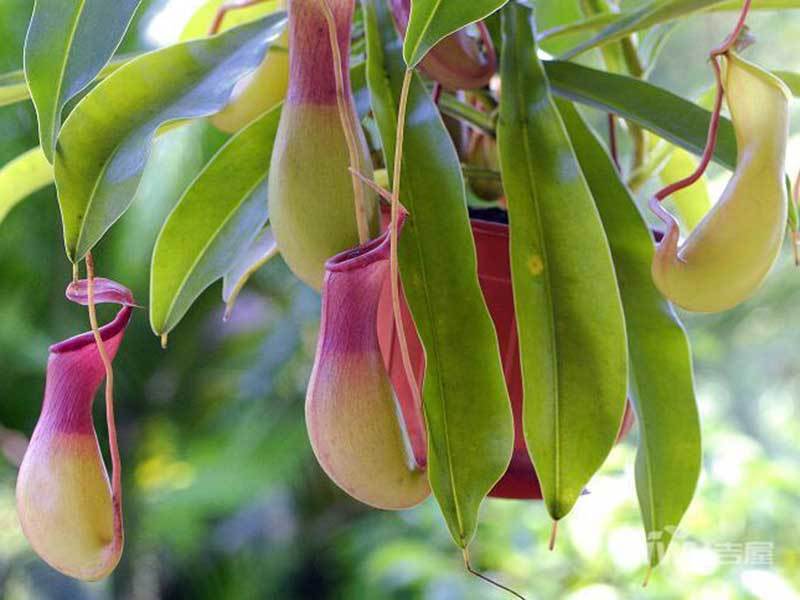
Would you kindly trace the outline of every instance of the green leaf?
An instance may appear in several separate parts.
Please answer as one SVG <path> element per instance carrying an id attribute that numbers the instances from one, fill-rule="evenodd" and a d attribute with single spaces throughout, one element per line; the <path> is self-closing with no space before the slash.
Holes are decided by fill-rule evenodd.
<path id="1" fill-rule="evenodd" d="M 118 265 L 115 274 L 122 281 L 137 281 L 141 279 L 142 265 L 150 262 L 156 239 L 167 217 L 182 196 L 186 189 L 230 136 L 212 126 L 207 119 L 198 119 L 157 134 L 134 199 L 121 227 L 115 233 L 113 243 L 104 246 L 103 255 L 114 264 Z"/>
<path id="2" fill-rule="evenodd" d="M 577 0 L 566 1 L 562 0 L 536 0 L 536 16 L 537 30 L 544 31 L 557 30 L 583 20 L 583 13 Z M 550 54 L 555 56 L 567 51 L 580 41 L 569 36 L 553 36 L 554 40 L 543 43 L 539 46 Z"/>
<path id="3" fill-rule="evenodd" d="M 427 359 L 422 395 L 428 434 L 428 471 L 432 489 L 456 543 L 464 549 L 475 535 L 480 504 L 508 467 L 513 447 L 513 422 L 499 354 L 498 341 L 477 277 L 476 252 L 466 208 L 465 188 L 456 151 L 439 114 L 421 79 L 414 74 L 408 106 L 409 121 L 405 132 L 401 201 L 410 213 L 399 244 L 400 267 L 405 293 L 425 350 Z M 368 47 L 367 78 L 387 164 L 393 165 L 398 103 L 405 69 L 400 42 L 385 0 L 364 0 Z"/>
<path id="4" fill-rule="evenodd" d="M 627 348 L 622 308 L 610 251 L 597 210 L 551 95 L 543 67 L 538 58 L 531 23 L 531 9 L 515 4 L 503 13 L 504 49 L 502 60 L 503 89 L 498 130 L 498 148 L 509 213 L 511 266 L 523 383 L 523 426 L 526 442 L 538 475 L 547 509 L 553 519 L 558 521 L 569 512 L 614 445 L 625 409 L 627 380 Z"/>
<path id="5" fill-rule="evenodd" d="M 0 75 L 0 107 L 28 99 L 30 97 L 28 88 L 24 73 L 21 69 Z"/>
<path id="6" fill-rule="evenodd" d="M 25 73 L 38 118 L 40 143 L 46 156 L 52 162 L 65 104 L 93 81 L 112 56 L 122 39 L 139 4 L 140 0 L 36 0 L 25 42 L 24 55 Z"/>
<path id="7" fill-rule="evenodd" d="M 28 196 L 53 182 L 53 169 L 39 146 L 26 152 L 5 164 L 0 170 L 0 224 L 14 207 Z"/>
<path id="8" fill-rule="evenodd" d="M 563 61 L 547 61 L 544 66 L 554 93 L 561 97 L 612 113 L 635 122 L 664 139 L 697 155 L 701 155 L 706 144 L 711 113 L 693 103 L 654 85 L 626 76 L 606 73 L 602 71 Z M 735 133 L 729 119 L 721 118 L 714 161 L 733 171 L 737 160 Z"/>
<path id="9" fill-rule="evenodd" d="M 677 19 L 698 12 L 741 11 L 743 0 L 654 0 L 641 7 L 613 14 L 599 15 L 550 27 L 537 37 L 541 42 L 547 40 L 549 44 L 556 39 L 605 28 L 594 40 L 585 43 L 585 48 L 573 48 L 567 56 L 571 57 L 594 47 L 610 42 L 640 30 Z M 779 10 L 800 8 L 800 0 L 753 0 L 752 10 Z"/>
<path id="10" fill-rule="evenodd" d="M 639 448 L 636 461 L 636 484 L 648 542 L 650 565 L 655 566 L 661 560 L 694 494 L 701 467 L 701 445 L 699 416 L 694 394 L 691 359 L 688 339 L 670 304 L 662 298 L 652 282 L 651 268 L 654 252 L 652 237 L 628 190 L 620 180 L 607 152 L 571 104 L 564 102 L 559 105 L 580 162 L 594 196 L 611 246 L 625 312 L 630 358 L 630 392 L 636 408 L 639 427 Z"/>
<path id="11" fill-rule="evenodd" d="M 568 60 L 595 48 L 614 42 L 638 31 L 697 13 L 712 11 L 742 10 L 742 0 L 652 0 L 646 4 L 636 9 L 616 14 L 613 19 L 585 20 L 547 33 L 547 38 L 563 35 L 597 27 L 604 27 L 598 34 L 575 47 L 560 58 Z M 780 10 L 800 7 L 800 0 L 754 0 L 752 10 Z"/>
<path id="12" fill-rule="evenodd" d="M 22 101 L 30 99 L 30 92 L 23 70 L 17 70 L 0 75 L 0 107 Z M 117 56 L 101 69 L 96 78 L 102 79 L 106 77 L 121 66 L 134 58 L 137 54 L 128 54 Z"/>
<path id="13" fill-rule="evenodd" d="M 589 50 L 623 38 L 642 29 L 706 9 L 720 2 L 720 0 L 653 0 L 640 8 L 632 11 L 622 16 L 602 30 L 595 36 L 564 54 L 561 58 L 567 60 Z"/>
<path id="14" fill-rule="evenodd" d="M 229 271 L 242 252 L 246 251 L 267 221 L 267 186 L 268 164 L 265 157 L 270 155 L 279 123 L 280 107 L 276 107 L 251 123 L 230 139 L 211 160 L 187 189 L 163 226 L 153 253 L 150 293 L 150 318 L 153 331 L 158 335 L 164 335 L 173 329 L 203 291 Z"/>
<path id="15" fill-rule="evenodd" d="M 237 80 L 258 65 L 270 43 L 279 37 L 286 18 L 280 13 L 212 38 L 179 44 L 141 56 L 121 67 L 92 90 L 76 107 L 66 122 L 60 135 L 55 168 L 67 255 L 74 262 L 80 260 L 127 209 L 137 189 L 155 131 L 164 123 L 210 115 L 224 107 Z"/>
<path id="16" fill-rule="evenodd" d="M 263 266 L 279 254 L 277 244 L 270 228 L 267 225 L 250 245 L 234 262 L 223 278 L 223 300 L 226 304 L 225 319 L 230 317 L 239 294 L 252 276 Z"/>
<path id="17" fill-rule="evenodd" d="M 403 49 L 404 57 L 408 68 L 414 68 L 419 64 L 432 47 L 442 39 L 470 24 L 485 18 L 502 7 L 509 0 L 470 0 L 466 3 L 462 0 L 413 0 L 411 4 L 411 12 Z"/>

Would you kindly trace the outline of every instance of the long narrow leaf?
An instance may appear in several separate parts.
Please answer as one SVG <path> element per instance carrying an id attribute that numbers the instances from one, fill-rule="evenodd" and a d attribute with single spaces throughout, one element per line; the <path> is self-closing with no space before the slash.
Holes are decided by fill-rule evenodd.
<path id="1" fill-rule="evenodd" d="M 279 107 L 257 119 L 234 136 L 224 145 L 187 189 L 162 228 L 153 253 L 150 293 L 150 316 L 152 329 L 158 335 L 166 334 L 174 328 L 201 292 L 228 272 L 241 253 L 245 252 L 267 221 L 267 186 L 268 164 L 265 159 L 273 146 L 281 111 Z"/>
<path id="2" fill-rule="evenodd" d="M 560 57 L 567 60 L 594 48 L 616 41 L 626 36 L 641 30 L 693 14 L 713 10 L 740 10 L 742 6 L 742 0 L 652 0 L 642 7 L 620 14 L 595 36 L 577 46 Z M 753 9 L 772 10 L 778 10 L 794 8 L 800 8 L 800 0 L 754 0 Z"/>
<path id="3" fill-rule="evenodd" d="M 79 103 L 66 122 L 60 136 L 55 168 L 67 255 L 73 262 L 82 258 L 99 240 L 105 232 L 127 209 L 137 189 L 155 131 L 164 123 L 214 114 L 225 105 L 237 80 L 259 64 L 267 48 L 279 35 L 285 24 L 285 14 L 276 14 L 212 38 L 179 44 L 139 57 L 120 68 L 96 87 Z"/>
<path id="4" fill-rule="evenodd" d="M 458 156 L 440 116 L 421 79 L 415 76 L 411 88 L 404 148 L 401 200 L 410 212 L 399 246 L 401 274 L 405 291 L 427 358 L 422 394 L 428 434 L 428 469 L 432 489 L 456 543 L 464 549 L 475 534 L 480 504 L 508 466 L 513 448 L 513 422 L 500 359 L 497 336 L 478 282 L 475 245 L 472 238 Z M 398 103 L 405 67 L 400 43 L 385 0 L 364 0 L 368 43 L 367 78 L 387 164 L 393 164 Z"/>
<path id="5" fill-rule="evenodd" d="M 501 168 L 509 209 L 512 275 L 523 382 L 523 426 L 526 442 L 538 475 L 548 512 L 556 522 L 568 513 L 611 450 L 620 427 L 626 402 L 627 354 L 623 314 L 610 251 L 597 210 L 553 100 L 543 67 L 537 56 L 531 24 L 531 9 L 515 4 L 503 13 L 503 87 L 498 134 Z"/>
<path id="6" fill-rule="evenodd" d="M 65 103 L 90 84 L 111 58 L 122 39 L 139 4 L 140 0 L 36 0 L 25 43 L 24 56 L 25 73 L 38 118 L 40 143 L 46 156 L 52 162 Z"/>
<path id="7" fill-rule="evenodd" d="M 702 154 L 706 141 L 711 113 L 697 105 L 659 87 L 630 77 L 607 73 L 572 63 L 560 61 L 547 61 L 544 66 L 554 93 L 561 97 L 630 119 L 659 136 L 697 155 Z M 717 146 L 714 158 L 716 162 L 732 171 L 736 166 L 736 141 L 732 125 L 728 119 L 723 118 L 720 123 Z"/>
<path id="8" fill-rule="evenodd" d="M 655 566 L 661 560 L 694 494 L 701 467 L 701 448 L 699 416 L 694 394 L 692 368 L 688 339 L 670 304 L 662 298 L 652 282 L 650 271 L 654 252 L 652 237 L 628 190 L 621 181 L 607 153 L 572 105 L 563 101 L 559 106 L 601 216 L 610 244 L 618 277 L 625 313 L 631 364 L 630 392 L 636 408 L 639 426 L 639 448 L 636 461 L 636 483 L 648 544 L 650 565 Z"/>

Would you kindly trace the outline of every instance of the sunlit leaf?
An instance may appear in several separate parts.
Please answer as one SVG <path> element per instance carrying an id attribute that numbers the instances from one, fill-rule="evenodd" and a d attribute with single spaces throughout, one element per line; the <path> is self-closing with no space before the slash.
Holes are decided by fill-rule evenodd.
<path id="1" fill-rule="evenodd" d="M 474 241 L 471 232 L 458 156 L 436 107 L 421 81 L 415 74 L 411 89 L 404 146 L 401 201 L 410 213 L 399 246 L 401 273 L 406 296 L 426 353 L 426 367 L 423 385 L 423 404 L 429 436 L 428 467 L 431 486 L 456 544 L 465 548 L 475 534 L 480 504 L 508 466 L 513 448 L 513 422 L 499 354 L 497 336 L 479 285 Z M 365 5 L 368 45 L 367 79 L 387 165 L 393 164 L 399 96 L 405 68 L 400 42 L 384 0 L 366 0 Z"/>
<path id="2" fill-rule="evenodd" d="M 538 474 L 548 512 L 557 521 L 569 512 L 614 445 L 625 409 L 627 380 L 627 351 L 622 307 L 609 248 L 598 213 L 549 90 L 543 66 L 537 56 L 531 24 L 531 9 L 515 4 L 503 13 L 502 95 L 498 131 L 501 169 L 509 210 L 511 266 L 523 383 L 523 428 L 528 449 Z"/>
<path id="3" fill-rule="evenodd" d="M 38 117 L 40 143 L 46 156 L 52 161 L 62 117 L 62 112 L 67 101 L 89 85 L 111 58 L 122 39 L 141 0 L 118 0 L 114 2 L 103 0 L 36 0 L 25 43 L 25 73 Z"/>
<path id="4" fill-rule="evenodd" d="M 411 11 L 403 49 L 404 57 L 409 68 L 416 67 L 435 44 L 446 36 L 488 16 L 503 6 L 509 0 L 470 0 L 466 2 L 459 0 L 412 0 Z"/>
<path id="5" fill-rule="evenodd" d="M 0 107 L 22 101 L 30 99 L 30 92 L 25 78 L 25 74 L 23 70 L 17 70 L 0 75 Z M 135 58 L 136 54 L 127 54 L 123 55 L 118 55 L 101 69 L 96 78 L 101 79 L 106 77 L 121 66 L 126 63 Z"/>
<path id="6" fill-rule="evenodd" d="M 116 230 L 113 243 L 104 248 L 103 257 L 112 254 L 121 266 L 115 271 L 122 280 L 138 281 L 146 270 L 142 267 L 149 264 L 157 236 L 167 217 L 191 183 L 229 137 L 212 126 L 207 119 L 199 119 L 157 134 L 134 199 L 122 225 Z"/>
<path id="7" fill-rule="evenodd" d="M 538 30 L 544 32 L 552 30 L 559 30 L 563 27 L 567 27 L 576 22 L 580 22 L 584 20 L 579 1 L 549 0 L 537 0 L 535 17 Z M 552 40 L 543 41 L 540 47 L 549 53 L 555 56 L 567 51 L 583 39 L 570 36 L 553 36 Z"/>
<path id="8" fill-rule="evenodd" d="M 581 165 L 593 194 L 609 240 L 624 306 L 630 358 L 630 393 L 635 405 L 639 424 L 639 448 L 636 461 L 636 483 L 648 544 L 650 565 L 655 566 L 662 559 L 694 494 L 701 466 L 700 424 L 693 386 L 692 364 L 687 337 L 670 304 L 664 300 L 652 282 L 651 271 L 654 249 L 652 237 L 628 190 L 621 181 L 606 151 L 572 105 L 562 101 L 559 106 Z"/>
<path id="9" fill-rule="evenodd" d="M 183 43 L 144 55 L 126 64 L 98 85 L 79 103 L 66 122 L 60 136 L 55 168 L 67 255 L 73 262 L 82 258 L 129 206 L 138 186 L 154 133 L 164 123 L 214 114 L 224 106 L 236 81 L 260 63 L 269 44 L 279 36 L 285 23 L 285 15 L 280 13 L 209 39 Z"/>
<path id="10" fill-rule="evenodd" d="M 256 120 L 232 137 L 211 160 L 187 189 L 162 228 L 153 253 L 150 294 L 150 315 L 152 330 L 159 335 L 165 334 L 174 328 L 202 291 L 229 272 L 241 254 L 247 250 L 267 220 L 267 187 L 268 163 L 264 157 L 270 156 L 281 112 L 279 106 Z"/>
<path id="11" fill-rule="evenodd" d="M 0 168 L 0 224 L 14 207 L 20 202 L 36 191 L 53 182 L 53 169 L 40 147 L 36 147 L 11 160 Z"/>

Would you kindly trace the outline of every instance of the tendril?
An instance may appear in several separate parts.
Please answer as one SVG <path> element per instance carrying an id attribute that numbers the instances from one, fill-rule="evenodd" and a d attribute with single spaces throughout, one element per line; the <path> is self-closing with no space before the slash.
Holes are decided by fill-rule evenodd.
<path id="1" fill-rule="evenodd" d="M 695 171 L 686 177 L 665 187 L 655 194 L 650 203 L 651 210 L 665 223 L 671 226 L 676 224 L 674 217 L 659 204 L 674 193 L 692 185 L 703 176 L 713 158 L 717 143 L 722 106 L 725 94 L 719 58 L 729 52 L 735 45 L 745 29 L 747 17 L 751 8 L 752 0 L 744 0 L 739 18 L 733 30 L 721 45 L 710 52 L 710 61 L 713 69 L 716 82 L 716 95 L 710 122 L 706 144 L 700 161 Z"/>
<path id="2" fill-rule="evenodd" d="M 370 233 L 366 207 L 366 200 L 363 187 L 360 180 L 353 171 L 361 172 L 361 161 L 359 157 L 358 144 L 356 133 L 356 124 L 346 100 L 346 92 L 344 82 L 344 65 L 339 45 L 337 27 L 333 13 L 327 0 L 319 0 L 327 24 L 334 66 L 338 110 L 348 150 L 351 167 L 351 174 L 353 186 L 356 218 L 360 244 L 364 244 L 369 241 Z"/>
<path id="3" fill-rule="evenodd" d="M 112 466 L 111 483 L 115 538 L 115 543 L 121 544 L 122 520 L 122 509 L 121 465 L 115 420 L 113 391 L 114 385 L 114 378 L 113 367 L 100 332 L 97 318 L 95 300 L 95 269 L 92 254 L 88 253 L 86 257 L 88 312 L 91 327 L 100 358 L 105 370 L 105 404 L 109 449 Z"/>
<path id="4" fill-rule="evenodd" d="M 252 6 L 265 2 L 267 0 L 234 0 L 223 4 L 217 11 L 214 19 L 209 29 L 209 35 L 214 35 L 218 33 L 228 12 L 235 10 L 243 9 Z"/>
<path id="5" fill-rule="evenodd" d="M 399 347 L 405 374 L 412 392 L 415 405 L 422 406 L 421 395 L 411 361 L 400 302 L 400 288 L 398 250 L 400 203 L 400 196 L 403 152 L 406 119 L 410 89 L 414 73 L 413 69 L 407 69 L 403 80 L 399 102 L 394 162 L 393 169 L 393 185 L 391 199 L 390 241 L 390 272 L 393 315 L 396 327 Z"/>

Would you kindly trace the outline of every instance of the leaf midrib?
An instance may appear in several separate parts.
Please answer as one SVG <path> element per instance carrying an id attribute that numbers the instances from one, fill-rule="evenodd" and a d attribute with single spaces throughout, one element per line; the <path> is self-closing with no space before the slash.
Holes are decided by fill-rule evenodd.
<path id="1" fill-rule="evenodd" d="M 651 521 L 651 527 L 654 532 L 657 527 L 657 516 L 654 499 L 655 495 L 653 471 L 653 467 L 651 457 L 651 451 L 653 448 L 650 443 L 650 438 L 647 434 L 647 427 L 642 426 L 645 419 L 643 412 L 640 407 L 638 418 L 643 422 L 639 425 L 640 448 L 643 458 L 645 473 L 647 493 L 647 506 Z M 634 388 L 639 399 L 639 403 L 641 406 L 641 395 L 639 391 L 639 384 L 635 374 L 636 370 L 635 367 L 631 369 L 631 375 L 635 382 Z M 653 556 L 652 552 L 648 559 L 652 565 Z M 652 531 L 646 531 L 648 537 Z M 648 538 L 645 542 L 649 542 Z"/>
<path id="2" fill-rule="evenodd" d="M 79 249 L 86 230 L 87 218 L 91 211 L 97 195 L 97 190 L 104 179 L 105 173 L 122 146 L 130 139 L 132 133 L 152 123 L 152 118 L 144 123 L 139 123 L 127 130 L 126 135 L 122 137 L 118 143 L 114 145 L 106 160 L 100 169 L 94 183 L 79 224 L 74 250 L 75 258 L 80 254 Z M 167 123 L 180 120 L 179 118 L 172 118 L 159 122 L 148 137 L 146 155 L 149 156 L 151 150 L 150 146 L 153 138 L 159 127 Z M 227 55 L 222 61 L 218 55 L 216 65 L 207 70 L 205 75 L 199 80 L 204 83 L 216 69 L 231 56 Z M 184 97 L 186 92 L 172 96 L 171 101 Z M 190 46 L 198 41 L 191 40 L 177 45 Z M 129 65 L 139 58 L 145 58 L 147 54 L 136 58 L 125 66 Z M 68 118 L 66 125 L 75 113 Z M 172 106 L 172 102 L 163 105 Z M 135 192 L 130 199 L 135 198 Z M 162 110 L 157 114 L 163 114 Z"/>
<path id="3" fill-rule="evenodd" d="M 447 423 L 447 419 L 443 419 L 444 438 L 447 460 L 447 468 L 459 532 L 462 540 L 465 542 L 466 535 L 459 497 L 454 476 L 453 460 Z M 391 83 L 391 77 L 386 65 L 387 58 L 385 49 L 381 48 L 382 52 L 382 68 L 384 84 L 384 95 L 391 102 L 394 131 L 398 128 L 397 116 L 399 108 L 396 102 Z M 433 314 L 431 298 L 428 292 L 427 273 L 424 260 L 420 260 L 421 275 L 424 285 L 425 310 L 429 316 Z M 435 324 L 437 319 L 429 318 L 433 335 L 433 347 L 431 351 L 438 365 L 440 365 L 438 342 L 438 337 Z M 444 411 L 446 415 L 446 397 L 442 374 L 443 370 L 440 366 L 437 381 Z M 418 256 L 424 256 L 418 234 L 415 238 L 415 249 Z M 411 197 L 413 202 L 414 195 L 404 192 Z M 394 152 L 399 150 L 395 145 Z M 403 165 L 407 159 L 403 157 Z M 396 176 L 393 172 L 392 179 Z M 390 165 L 393 161 L 387 161 Z"/>
<path id="4" fill-rule="evenodd" d="M 51 157 L 53 153 L 53 148 L 56 138 L 56 124 L 60 117 L 60 113 L 62 109 L 63 91 L 63 83 L 66 71 L 67 64 L 70 60 L 73 44 L 80 20 L 82 16 L 86 0 L 79 0 L 79 4 L 77 11 L 67 38 L 67 43 L 63 58 L 59 69 L 56 88 L 56 93 L 49 116 L 49 137 L 46 152 Z"/>
<path id="5" fill-rule="evenodd" d="M 529 121 L 531 117 L 521 90 L 525 90 L 524 72 L 521 68 L 516 71 L 517 81 L 517 92 L 516 96 L 519 114 L 524 115 L 525 119 L 520 119 L 526 168 L 525 175 L 529 182 L 533 197 L 533 208 L 536 213 L 538 234 L 541 241 L 541 248 L 543 267 L 543 276 L 547 298 L 548 330 L 552 350 L 551 371 L 554 399 L 554 437 L 555 441 L 553 462 L 554 474 L 554 497 L 558 500 L 560 493 L 561 480 L 560 467 L 560 423 L 558 349 L 557 336 L 555 332 L 554 321 L 555 317 L 551 278 L 550 273 L 550 264 L 538 200 L 539 193 L 532 167 L 531 131 Z M 550 91 L 545 89 L 547 103 L 551 106 Z M 539 61 L 535 56 L 529 60 Z M 542 71 L 540 78 L 546 77 Z M 543 85 L 547 86 L 547 82 L 543 81 Z"/>
<path id="6" fill-rule="evenodd" d="M 163 326 L 166 328 L 174 310 L 176 303 L 183 293 L 197 266 L 206 255 L 210 247 L 218 238 L 220 233 L 231 220 L 245 202 L 251 197 L 253 193 L 266 179 L 268 175 L 264 174 L 251 186 L 247 190 L 241 197 L 240 201 L 235 204 L 227 214 L 227 215 L 199 251 L 195 259 L 190 266 L 180 284 L 176 289 L 175 293 L 166 313 Z M 202 171 L 198 176 L 195 182 L 199 181 L 203 174 Z M 178 206 L 182 203 L 179 201 Z M 209 163 L 210 166 L 214 163 Z"/>

